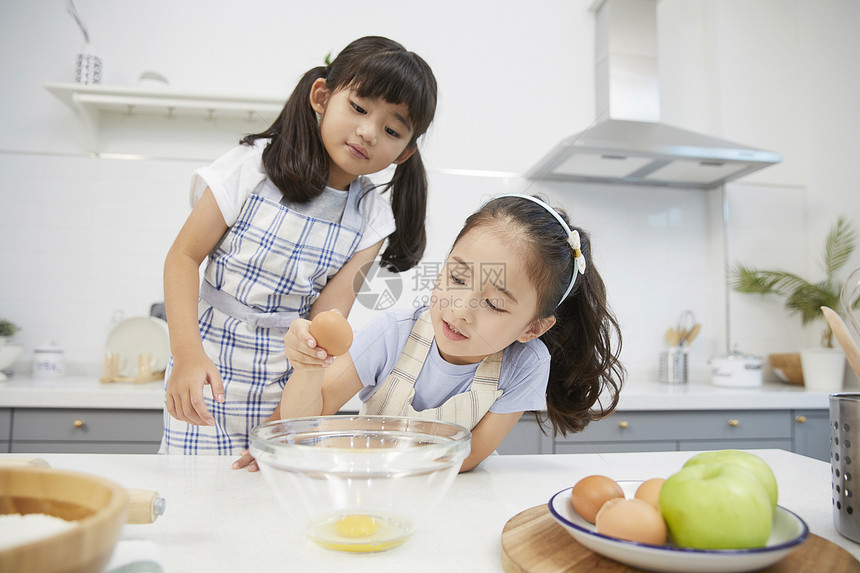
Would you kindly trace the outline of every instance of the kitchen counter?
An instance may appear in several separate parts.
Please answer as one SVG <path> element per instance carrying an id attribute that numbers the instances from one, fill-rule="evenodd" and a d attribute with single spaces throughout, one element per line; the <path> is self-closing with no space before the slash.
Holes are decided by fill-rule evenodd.
<path id="1" fill-rule="evenodd" d="M 111 479 L 125 487 L 156 490 L 166 499 L 166 513 L 150 525 L 125 525 L 121 539 L 151 541 L 158 547 L 162 564 L 170 572 L 269 570 L 374 572 L 408 568 L 412 571 L 446 571 L 501 572 L 500 536 L 505 523 L 520 511 L 546 503 L 553 494 L 572 485 L 580 478 L 597 472 L 618 479 L 638 480 L 672 475 L 694 452 L 676 452 L 558 455 L 492 455 L 475 471 L 458 476 L 442 505 L 404 546 L 386 552 L 360 555 L 344 554 L 322 549 L 304 538 L 276 501 L 262 474 L 230 470 L 231 457 L 127 455 L 41 454 L 53 468 L 87 472 Z M 834 542 L 860 559 L 860 546 L 838 534 L 832 524 L 830 466 L 824 462 L 780 450 L 752 450 L 769 462 L 779 482 L 779 504 L 803 517 L 812 533 Z M 16 456 L 0 454 L 0 461 Z"/>
<path id="2" fill-rule="evenodd" d="M 6 381 L 0 382 L 0 407 L 10 407 L 125 409 L 162 410 L 164 405 L 163 381 L 141 383 L 121 382 L 101 383 L 96 375 L 81 375 L 52 378 L 36 378 L 15 376 Z"/>
<path id="3" fill-rule="evenodd" d="M 618 411 L 769 409 L 829 409 L 827 392 L 808 392 L 801 386 L 778 383 L 768 383 L 756 388 L 732 388 L 715 386 L 708 383 L 695 382 L 679 385 L 635 381 L 627 384 L 622 390 Z M 78 407 L 116 409 L 145 409 L 162 410 L 164 402 L 163 385 L 161 381 L 140 384 L 128 383 L 101 384 L 96 376 L 71 376 L 51 379 L 37 379 L 26 377 L 15 377 L 0 383 L 0 407 L 74 408 Z M 358 411 L 361 402 L 355 396 L 341 411 Z"/>
<path id="4" fill-rule="evenodd" d="M 164 383 L 160 380 L 144 383 L 119 382 L 109 383 L 101 383 L 97 376 L 81 375 L 42 379 L 27 377 L 13 377 L 6 381 L 0 381 L 0 407 L 29 408 L 67 408 L 162 410 L 164 406 Z M 362 402 L 356 396 L 345 405 L 342 412 L 358 411 Z"/>
<path id="5" fill-rule="evenodd" d="M 829 409 L 829 393 L 825 392 L 808 391 L 802 386 L 779 383 L 765 383 L 758 387 L 723 387 L 704 382 L 693 382 L 673 385 L 656 382 L 643 382 L 635 381 L 623 386 L 617 411 L 697 410 L 721 410 L 746 409 L 750 410 L 777 409 Z"/>

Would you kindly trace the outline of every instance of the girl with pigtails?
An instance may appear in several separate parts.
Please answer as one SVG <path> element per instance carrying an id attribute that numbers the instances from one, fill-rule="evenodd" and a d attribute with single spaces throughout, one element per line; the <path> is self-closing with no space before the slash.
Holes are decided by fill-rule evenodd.
<path id="1" fill-rule="evenodd" d="M 335 309 L 348 316 L 359 286 L 353 280 L 362 267 L 373 262 L 387 238 L 380 263 L 397 272 L 415 267 L 424 252 L 427 178 L 416 144 L 434 118 L 437 97 L 436 80 L 426 62 L 394 41 L 380 37 L 364 37 L 352 42 L 328 65 L 313 68 L 304 74 L 276 120 L 266 131 L 246 136 L 237 147 L 193 174 L 191 186 L 192 211 L 166 256 L 164 275 L 165 303 L 170 334 L 171 356 L 165 376 L 166 393 L 162 453 L 235 455 L 247 447 L 249 430 L 265 420 L 280 418 L 278 405 L 284 385 L 293 370 L 284 353 L 284 335 L 295 319 L 309 319 L 320 311 Z M 381 190 L 391 192 L 387 202 L 366 175 L 381 171 L 396 164 L 392 180 Z M 198 269 L 208 256 L 201 282 Z M 209 384 L 211 399 L 203 390 Z"/>
<path id="2" fill-rule="evenodd" d="M 361 331 L 349 352 L 332 361 L 320 358 L 307 320 L 294 320 L 285 338 L 285 352 L 294 370 L 284 389 L 281 405 L 281 418 L 335 414 L 355 393 L 363 400 L 362 414 L 406 416 L 449 421 L 472 430 L 471 451 L 460 471 L 470 471 L 495 450 L 525 411 L 547 412 L 541 423 L 548 423 L 554 435 L 581 431 L 590 421 L 604 417 L 616 407 L 625 372 L 619 360 L 622 333 L 607 303 L 605 286 L 594 264 L 588 233 L 570 224 L 566 215 L 533 195 L 503 195 L 489 201 L 469 217 L 456 239 L 434 287 L 429 308 L 384 312 Z"/>

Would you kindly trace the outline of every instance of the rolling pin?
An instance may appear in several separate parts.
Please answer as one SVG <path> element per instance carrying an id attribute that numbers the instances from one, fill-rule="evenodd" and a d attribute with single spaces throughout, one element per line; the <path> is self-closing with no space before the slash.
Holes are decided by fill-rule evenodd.
<path id="1" fill-rule="evenodd" d="M 821 309 L 831 329 L 845 353 L 849 363 L 856 376 L 860 379 L 860 350 L 855 343 L 851 334 L 841 317 L 835 311 L 828 307 L 822 305 Z"/>
<path id="2" fill-rule="evenodd" d="M 152 523 L 165 512 L 166 501 L 157 492 L 149 490 L 133 489 L 125 488 L 129 498 L 128 512 L 126 524 L 145 524 Z M 41 468 L 51 468 L 45 459 L 20 457 L 22 458 L 8 458 L 0 459 L 0 466 L 29 466 Z"/>

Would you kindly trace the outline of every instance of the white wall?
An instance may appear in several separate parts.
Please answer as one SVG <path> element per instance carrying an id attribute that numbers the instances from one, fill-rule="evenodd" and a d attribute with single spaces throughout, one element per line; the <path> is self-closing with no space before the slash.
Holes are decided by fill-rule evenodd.
<path id="1" fill-rule="evenodd" d="M 707 356 L 727 351 L 727 338 L 760 355 L 815 343 L 817 333 L 784 316 L 781 305 L 731 293 L 727 299 L 724 283 L 725 258 L 813 275 L 824 234 L 840 212 L 860 227 L 856 133 L 860 130 L 860 77 L 853 71 L 860 43 L 850 26 L 860 20 L 860 9 L 854 0 L 660 0 L 658 10 L 663 120 L 675 125 L 783 153 L 784 162 L 726 187 L 728 235 L 723 242 L 721 191 L 670 190 L 539 183 L 528 188 L 550 195 L 593 235 L 597 260 L 625 333 L 624 359 L 635 379 L 654 378 L 663 335 L 683 309 L 693 309 L 705 327 L 691 357 L 694 373 L 703 378 Z M 326 3 L 327 20 L 315 3 L 253 0 L 247 2 L 76 0 L 105 65 L 105 85 L 133 85 L 143 70 L 161 71 L 175 88 L 219 93 L 288 94 L 300 74 L 359 35 L 386 34 L 421 54 L 433 68 L 440 85 L 440 108 L 423 149 L 432 184 L 425 265 L 402 278 L 405 291 L 398 306 L 409 306 L 422 293 L 413 290 L 419 275 L 442 258 L 466 215 L 492 194 L 524 190 L 529 184 L 518 177 L 563 137 L 580 130 L 593 120 L 593 19 L 586 0 L 491 1 L 422 3 L 333 1 Z M 186 215 L 189 174 L 232 144 L 246 128 L 225 124 L 162 132 L 167 120 L 114 117 L 105 119 L 99 156 L 91 156 L 75 115 L 41 86 L 46 82 L 71 82 L 80 37 L 61 0 L 7 1 L 0 5 L 0 71 L 6 79 L 0 101 L 0 314 L 25 327 L 17 337 L 26 347 L 19 369 L 24 369 L 34 347 L 53 337 L 67 350 L 67 360 L 80 369 L 98 369 L 105 338 L 117 316 L 147 314 L 150 303 L 161 300 L 161 267 L 166 250 Z M 361 325 L 372 313 L 357 305 L 352 322 Z M 502 172 L 497 176 L 477 176 L 478 171 Z"/>

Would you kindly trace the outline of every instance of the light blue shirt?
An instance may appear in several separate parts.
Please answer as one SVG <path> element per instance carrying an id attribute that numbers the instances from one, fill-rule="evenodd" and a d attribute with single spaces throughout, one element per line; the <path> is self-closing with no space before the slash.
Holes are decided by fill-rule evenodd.
<path id="1" fill-rule="evenodd" d="M 414 310 L 393 310 L 382 313 L 359 331 L 349 352 L 364 387 L 359 394 L 361 401 L 367 401 L 392 371 L 406 343 L 415 321 L 427 307 Z M 550 365 L 550 355 L 545 345 L 538 338 L 525 343 L 515 342 L 504 350 L 498 388 L 504 392 L 490 408 L 490 412 L 501 414 L 524 411 L 546 410 L 546 388 Z M 437 407 L 453 396 L 469 390 L 479 363 L 455 366 L 441 358 L 434 339 L 424 365 L 415 383 L 415 394 L 412 405 L 414 409 L 420 411 Z"/>

